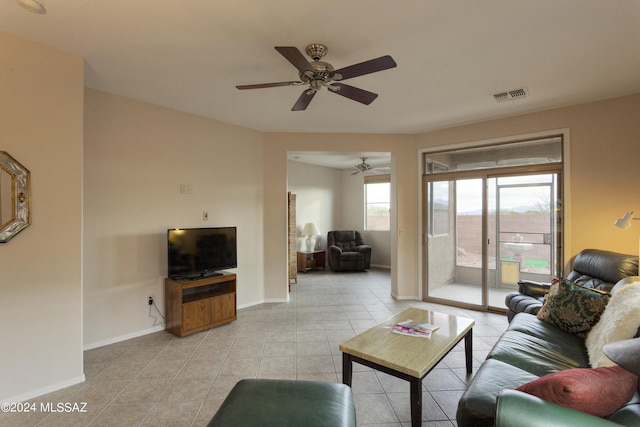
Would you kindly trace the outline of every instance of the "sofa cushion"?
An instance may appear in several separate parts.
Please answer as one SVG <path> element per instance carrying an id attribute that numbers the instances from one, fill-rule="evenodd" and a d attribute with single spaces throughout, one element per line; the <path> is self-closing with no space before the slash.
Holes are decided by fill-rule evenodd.
<path id="1" fill-rule="evenodd" d="M 573 346 L 560 342 L 553 342 L 521 332 L 508 330 L 501 337 L 487 356 L 490 359 L 496 359 L 538 376 L 542 376 L 560 370 L 583 367 L 588 367 L 588 357 L 584 348 L 584 344 Z"/>
<path id="2" fill-rule="evenodd" d="M 575 258 L 572 271 L 566 278 L 577 284 L 586 287 L 593 287 L 597 289 L 608 291 L 612 288 L 615 283 L 628 276 L 634 276 L 638 274 L 638 256 L 624 254 L 596 249 L 583 249 Z"/>
<path id="3" fill-rule="evenodd" d="M 459 401 L 456 418 L 458 427 L 472 427 L 493 426 L 496 406 L 496 399 L 501 390 L 506 388 L 513 389 L 524 383 L 537 379 L 538 377 L 528 372 L 497 360 L 489 359 L 484 362 L 475 375 L 473 380 Z"/>
<path id="4" fill-rule="evenodd" d="M 356 251 L 356 249 L 359 244 L 356 238 L 356 232 L 351 230 L 347 231 L 334 231 L 334 237 L 335 241 L 330 243 L 339 247 L 346 252 L 351 252 Z"/>
<path id="5" fill-rule="evenodd" d="M 340 257 L 341 262 L 345 261 L 348 262 L 352 261 L 355 262 L 361 262 L 364 258 L 364 254 L 363 254 L 359 252 L 343 252 Z"/>
<path id="6" fill-rule="evenodd" d="M 557 327 L 541 320 L 534 315 L 518 313 L 506 329 L 510 331 L 516 331 L 540 338 L 544 341 L 570 348 L 580 348 L 584 347 L 584 340 L 581 338 L 563 331 Z"/>
<path id="7" fill-rule="evenodd" d="M 520 292 L 513 292 L 505 295 L 505 303 L 508 309 L 507 313 L 509 322 L 511 322 L 514 316 L 519 313 L 537 314 L 542 305 L 543 297 L 533 298 L 530 296 L 521 294 Z"/>
<path id="8" fill-rule="evenodd" d="M 518 387 L 517 390 L 531 394 L 548 401 L 600 417 L 608 416 L 626 404 L 635 394 L 638 384 L 638 377 L 618 366 L 612 367 L 588 368 L 569 369 L 547 375 Z"/>
<path id="9" fill-rule="evenodd" d="M 638 420 L 640 420 L 640 392 L 633 397 L 631 401 L 611 415 L 607 419 L 618 424 L 625 426 L 633 426 L 638 425 Z M 640 390 L 640 384 L 639 387 Z"/>
<path id="10" fill-rule="evenodd" d="M 635 282 L 624 286 L 615 292 L 597 324 L 593 327 L 586 340 L 586 347 L 589 355 L 589 359 L 592 367 L 607 366 L 611 366 L 614 364 L 604 354 L 602 348 L 609 343 L 633 338 L 637 333 L 640 326 L 640 282 Z"/>
<path id="11" fill-rule="evenodd" d="M 540 319 L 553 325 L 569 333 L 585 338 L 593 326 L 597 323 L 609 300 L 609 295 L 579 286 L 564 278 L 554 281 L 542 307 L 537 315 Z"/>

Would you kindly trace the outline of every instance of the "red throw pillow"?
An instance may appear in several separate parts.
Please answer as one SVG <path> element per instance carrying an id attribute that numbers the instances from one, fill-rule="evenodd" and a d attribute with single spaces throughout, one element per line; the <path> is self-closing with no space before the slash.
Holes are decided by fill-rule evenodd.
<path id="1" fill-rule="evenodd" d="M 611 367 L 569 369 L 552 373 L 539 378 L 517 388 L 519 390 L 557 404 L 597 416 L 602 417 L 610 415 L 630 401 L 638 386 L 638 377 L 618 366 Z"/>

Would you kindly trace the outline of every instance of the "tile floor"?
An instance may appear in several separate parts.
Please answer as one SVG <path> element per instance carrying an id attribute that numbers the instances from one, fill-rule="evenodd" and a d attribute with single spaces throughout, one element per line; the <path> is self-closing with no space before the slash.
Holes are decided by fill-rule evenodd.
<path id="1" fill-rule="evenodd" d="M 85 382 L 36 399 L 31 403 L 54 402 L 86 403 L 86 413 L 67 413 L 0 414 L 0 426 L 205 426 L 238 379 L 251 377 L 319 380 L 341 382 L 341 354 L 337 348 L 340 343 L 408 307 L 427 308 L 475 319 L 474 338 L 474 364 L 476 369 L 508 323 L 504 315 L 477 312 L 417 301 L 397 301 L 390 296 L 390 278 L 388 270 L 372 270 L 368 272 L 338 273 L 316 271 L 300 275 L 298 283 L 291 286 L 290 302 L 265 304 L 240 310 L 236 322 L 184 338 L 178 338 L 163 331 L 85 352 Z M 410 425 L 409 388 L 406 382 L 356 364 L 354 368 L 353 390 L 359 426 L 397 427 Z M 464 365 L 464 351 L 461 343 L 424 379 L 423 426 L 454 426 L 457 403 L 467 380 Z"/>

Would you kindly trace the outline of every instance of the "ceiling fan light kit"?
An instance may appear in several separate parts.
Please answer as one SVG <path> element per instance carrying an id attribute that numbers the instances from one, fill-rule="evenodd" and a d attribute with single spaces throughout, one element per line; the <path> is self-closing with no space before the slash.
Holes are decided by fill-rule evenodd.
<path id="1" fill-rule="evenodd" d="M 235 86 L 239 90 L 287 86 L 308 85 L 307 89 L 302 93 L 292 108 L 292 112 L 305 110 L 317 92 L 326 87 L 331 92 L 361 103 L 367 105 L 377 98 L 378 94 L 339 82 L 344 80 L 396 67 L 395 61 L 388 55 L 335 70 L 331 64 L 320 60 L 327 54 L 328 50 L 324 44 L 309 44 L 305 50 L 307 54 L 314 62 L 309 62 L 296 47 L 285 47 L 278 46 L 274 48 L 298 70 L 300 81 L 291 81 Z"/>
<path id="2" fill-rule="evenodd" d="M 43 4 L 40 2 L 36 0 L 17 0 L 20 6 L 31 12 L 38 14 L 45 14 L 46 10 Z"/>
<path id="3" fill-rule="evenodd" d="M 312 58 L 314 61 L 318 61 L 325 56 L 328 51 L 328 49 L 325 45 L 321 44 L 311 44 L 307 46 L 305 50 L 308 56 Z"/>
<path id="4" fill-rule="evenodd" d="M 362 163 L 353 166 L 357 169 L 350 175 L 355 175 L 359 173 L 364 173 L 372 169 L 372 168 L 367 162 L 366 164 L 367 157 L 359 157 L 362 161 Z"/>

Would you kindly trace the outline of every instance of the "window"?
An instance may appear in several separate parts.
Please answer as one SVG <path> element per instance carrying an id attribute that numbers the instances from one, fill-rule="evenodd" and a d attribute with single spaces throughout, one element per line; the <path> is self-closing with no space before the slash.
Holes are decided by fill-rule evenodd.
<path id="1" fill-rule="evenodd" d="M 381 230 L 390 231 L 390 210 L 391 204 L 390 175 L 373 175 L 364 177 L 365 189 L 365 230 Z"/>
<path id="2" fill-rule="evenodd" d="M 428 204 L 429 208 L 429 235 L 442 235 L 449 234 L 450 230 L 450 223 L 449 219 L 450 205 L 449 197 L 450 193 L 448 181 L 443 181 L 441 182 L 430 182 L 429 187 L 430 191 L 428 192 L 429 196 Z"/>
<path id="3" fill-rule="evenodd" d="M 547 138 L 505 143 L 495 145 L 463 148 L 425 154 L 424 159 L 424 174 L 431 174 L 511 167 L 518 166 L 545 165 L 562 162 L 562 136 L 553 136 Z"/>
<path id="4" fill-rule="evenodd" d="M 433 236 L 436 235 L 445 235 L 450 233 L 450 220 L 449 216 L 450 208 L 450 196 L 449 181 L 436 182 L 428 183 L 428 216 L 429 220 L 428 225 L 428 233 Z M 448 171 L 447 166 L 426 158 L 425 159 L 425 173 L 439 173 Z"/>

